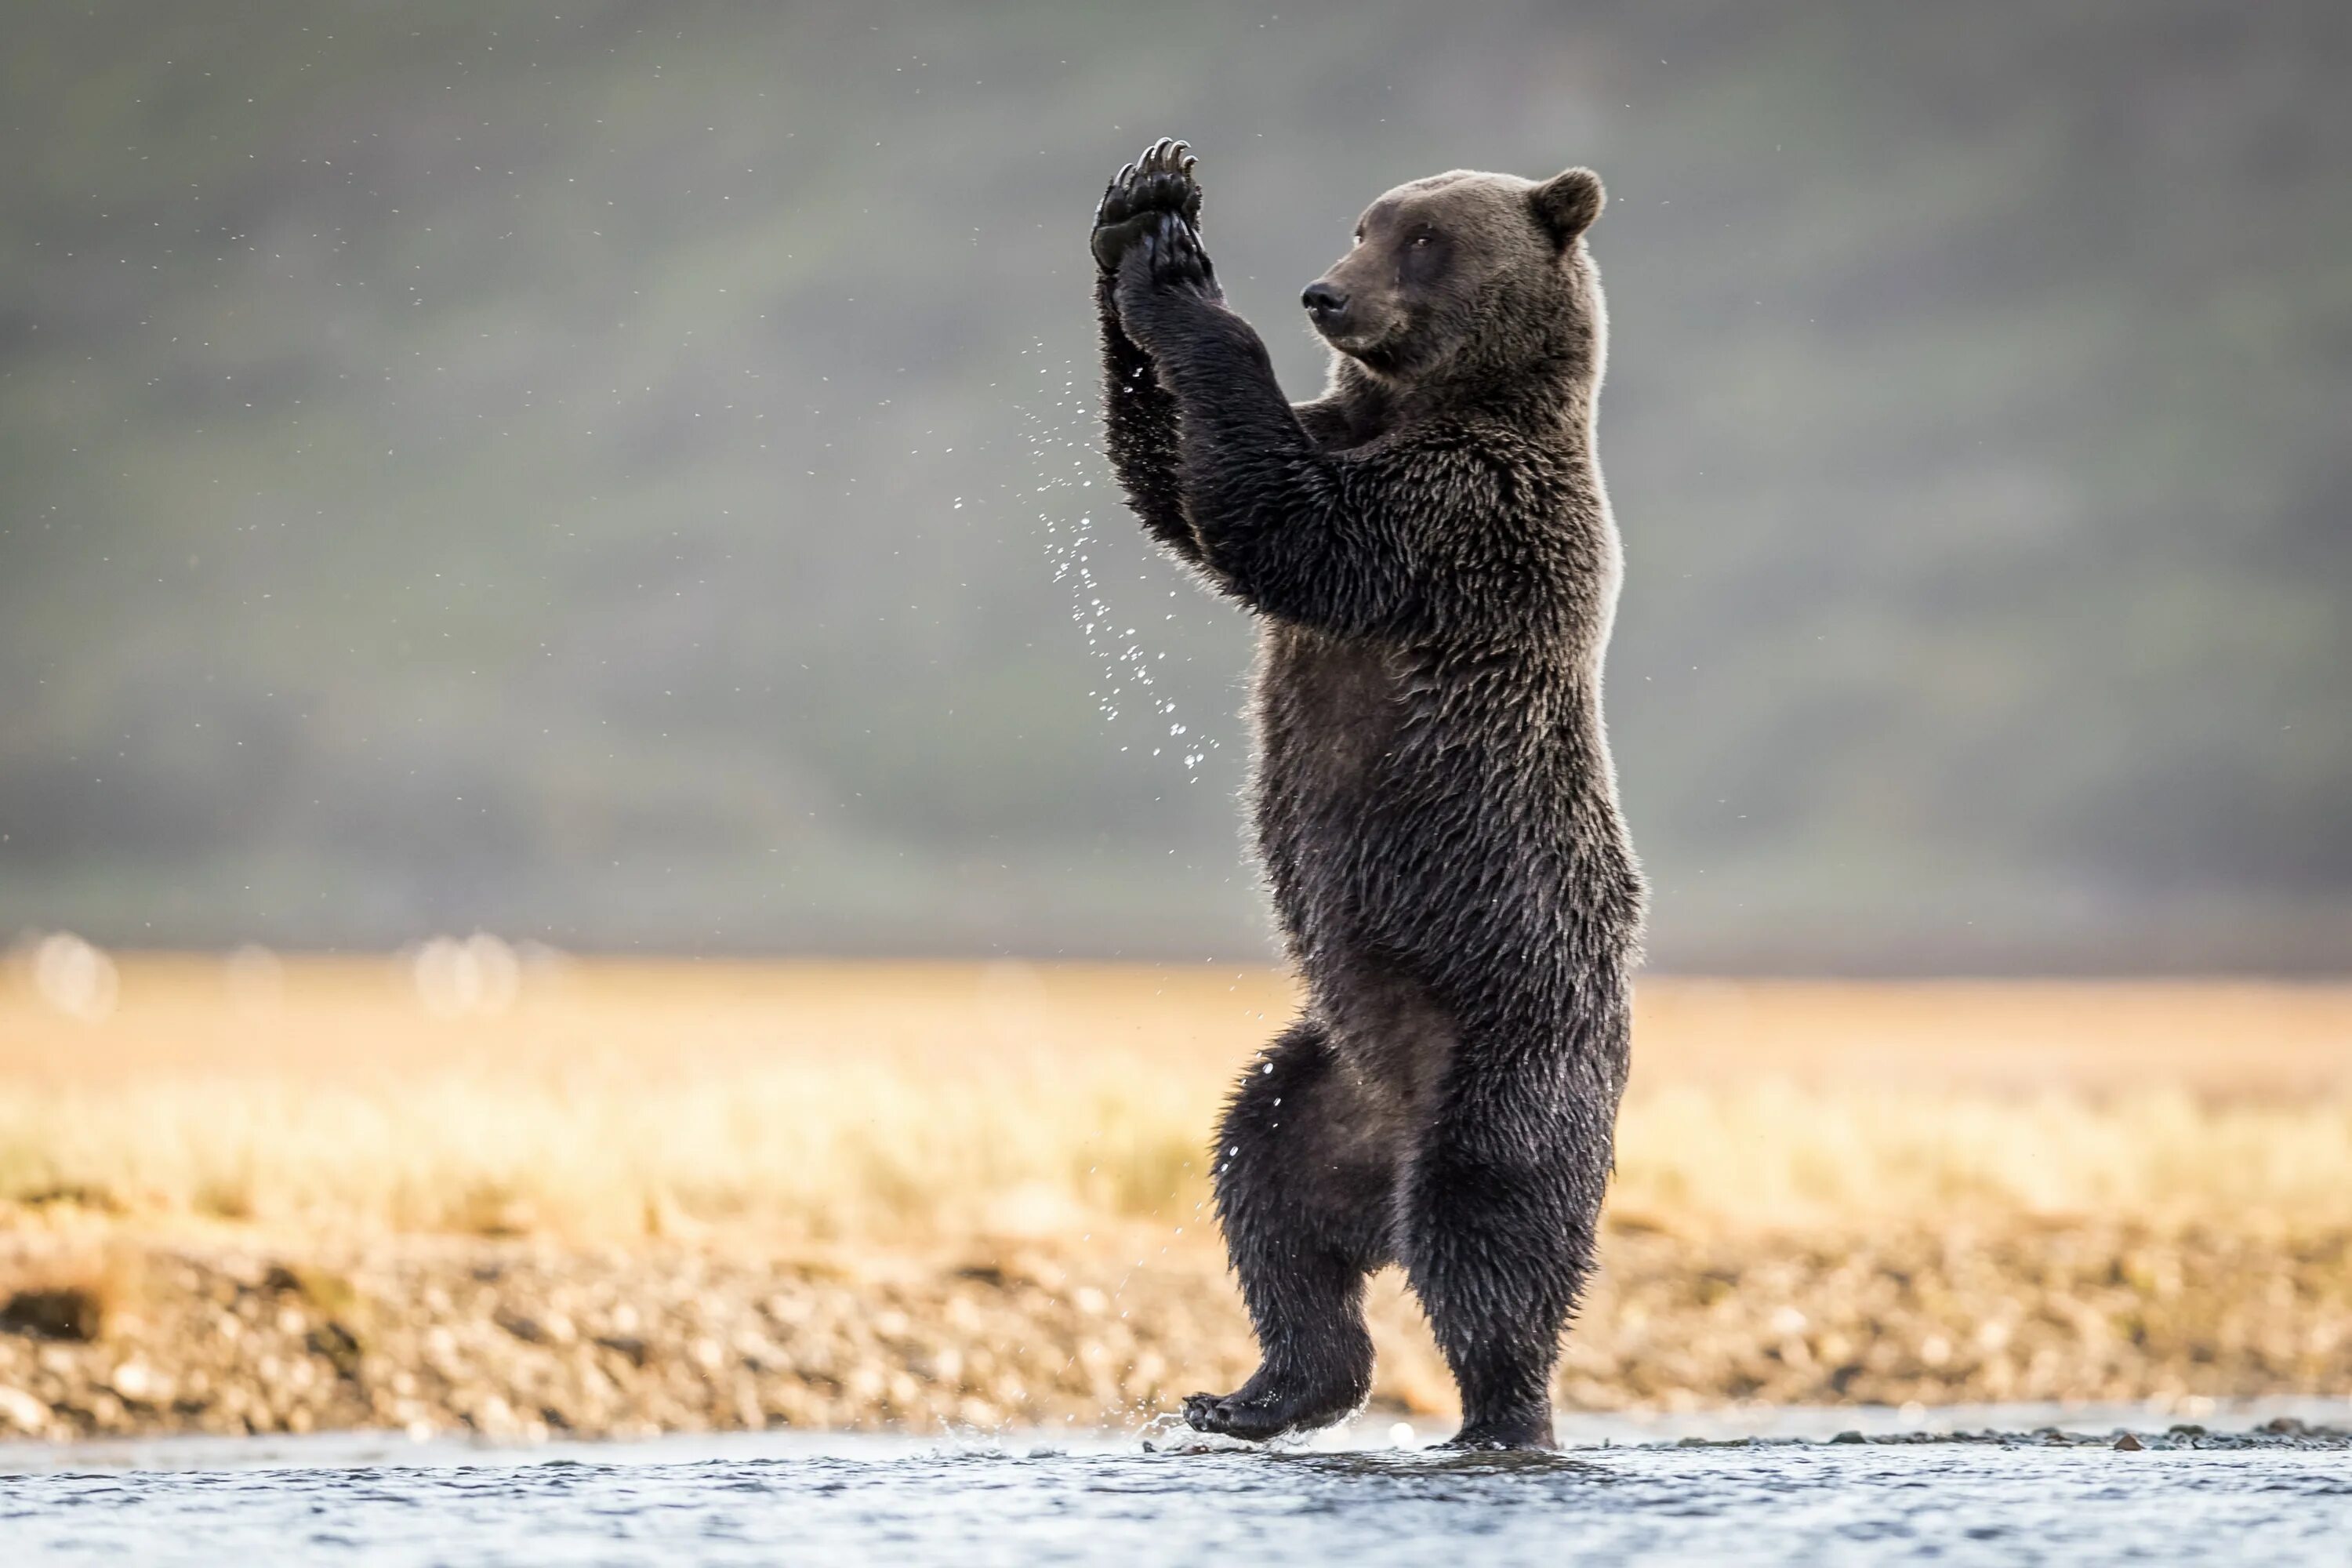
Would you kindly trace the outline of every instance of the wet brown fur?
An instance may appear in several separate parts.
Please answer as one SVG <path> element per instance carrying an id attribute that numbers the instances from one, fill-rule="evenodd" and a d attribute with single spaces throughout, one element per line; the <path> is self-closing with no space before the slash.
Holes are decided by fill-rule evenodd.
<path id="1" fill-rule="evenodd" d="M 1284 400 L 1256 334 L 1225 306 L 1198 236 L 1199 192 L 1182 145 L 1162 142 L 1115 181 L 1097 218 L 1109 450 L 1139 517 L 1167 547 L 1261 618 L 1251 814 L 1283 936 L 1308 994 L 1305 1012 L 1244 1075 L 1221 1129 L 1216 1168 L 1220 1215 L 1265 1358 L 1244 1389 L 1187 1402 L 1201 1429 L 1261 1438 L 1342 1418 L 1369 1393 L 1371 1353 L 1360 1314 L 1365 1276 L 1402 1262 L 1463 1389 L 1465 1444 L 1517 1447 L 1549 1441 L 1549 1383 L 1561 1331 L 1588 1275 L 1627 1062 L 1628 979 L 1638 944 L 1643 891 L 1619 814 L 1601 712 L 1601 668 L 1621 574 L 1619 543 L 1591 445 L 1606 342 L 1605 309 L 1583 235 L 1602 205 L 1599 180 L 1580 169 L 1544 182 L 1459 171 L 1398 186 L 1366 209 L 1358 242 L 1308 293 L 1335 356 L 1325 394 L 1296 407 Z"/>

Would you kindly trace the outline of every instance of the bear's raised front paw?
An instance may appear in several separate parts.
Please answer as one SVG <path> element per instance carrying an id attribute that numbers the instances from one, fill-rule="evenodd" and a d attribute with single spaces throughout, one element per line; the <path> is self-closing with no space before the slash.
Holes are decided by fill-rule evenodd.
<path id="1" fill-rule="evenodd" d="M 1198 162 L 1184 142 L 1163 137 L 1114 177 L 1097 205 L 1091 245 L 1099 267 L 1106 272 L 1116 271 L 1126 252 L 1161 213 L 1172 213 L 1197 226 L 1201 206 L 1201 190 L 1192 172 Z"/>

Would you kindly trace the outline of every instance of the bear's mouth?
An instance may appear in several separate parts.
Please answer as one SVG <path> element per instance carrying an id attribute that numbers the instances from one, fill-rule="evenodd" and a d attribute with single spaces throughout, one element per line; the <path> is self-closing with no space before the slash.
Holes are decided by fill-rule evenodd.
<path id="1" fill-rule="evenodd" d="M 1330 348 L 1372 370 L 1386 373 L 1393 371 L 1402 360 L 1401 351 L 1403 333 L 1400 323 L 1391 322 L 1375 329 L 1356 322 L 1330 325 L 1316 322 L 1316 331 Z"/>
<path id="2" fill-rule="evenodd" d="M 1369 322 L 1351 313 L 1336 320 L 1328 320 L 1310 314 L 1310 322 L 1318 335 L 1331 347 L 1352 357 L 1361 358 L 1380 354 L 1399 334 L 1399 323 L 1393 321 Z"/>

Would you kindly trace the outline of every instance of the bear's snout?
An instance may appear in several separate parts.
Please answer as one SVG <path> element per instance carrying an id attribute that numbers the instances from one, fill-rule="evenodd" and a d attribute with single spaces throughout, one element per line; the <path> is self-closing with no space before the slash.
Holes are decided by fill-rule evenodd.
<path id="1" fill-rule="evenodd" d="M 1327 328 L 1336 325 L 1344 318 L 1349 300 L 1347 292 L 1328 279 L 1319 279 L 1307 286 L 1302 293 L 1301 302 L 1313 318 L 1316 325 Z"/>

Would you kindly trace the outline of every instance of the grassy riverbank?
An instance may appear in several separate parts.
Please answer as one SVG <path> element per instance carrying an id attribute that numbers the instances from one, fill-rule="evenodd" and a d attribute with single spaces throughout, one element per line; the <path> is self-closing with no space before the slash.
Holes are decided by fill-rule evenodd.
<path id="1" fill-rule="evenodd" d="M 1288 1010 L 1281 982 L 1259 972 L 929 966 L 652 965 L 544 962 L 468 991 L 413 964 L 265 961 L 131 960 L 102 1019 L 68 1017 L 19 976 L 0 995 L 0 1290 L 16 1327 L 0 1337 L 0 1430 L 273 1429 L 352 1424 L 595 1432 L 718 1426 L 1123 1422 L 1247 1371 L 1251 1346 L 1202 1209 L 1202 1146 L 1223 1086 Z M 1562 1366 L 1563 1398 L 1606 1408 L 1766 1400 L 2205 1397 L 2346 1388 L 2352 1370 L 2352 991 L 2220 986 L 1721 984 L 1646 983 L 1602 1278 Z M 1384 1404 L 1442 1411 L 1451 1393 L 1416 1316 L 1391 1279 L 1378 1293 Z"/>

